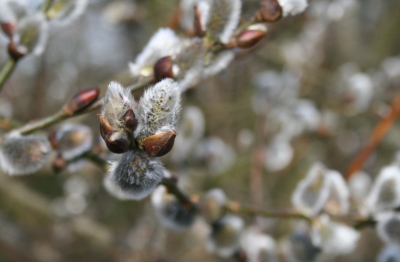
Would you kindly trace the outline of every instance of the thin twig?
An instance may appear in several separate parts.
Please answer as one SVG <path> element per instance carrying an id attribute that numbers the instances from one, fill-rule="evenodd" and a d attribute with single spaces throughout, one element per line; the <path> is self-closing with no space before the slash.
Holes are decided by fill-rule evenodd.
<path id="1" fill-rule="evenodd" d="M 4 65 L 0 72 L 0 91 L 7 80 L 15 68 L 16 64 L 16 62 L 14 59 L 10 58 L 9 58 L 7 62 Z"/>
<path id="2" fill-rule="evenodd" d="M 180 190 L 177 186 L 175 182 L 168 178 L 166 178 L 164 177 L 161 182 L 160 184 L 165 186 L 168 190 L 168 192 L 174 195 L 181 201 L 184 203 L 189 203 L 193 204 L 189 197 Z"/>
<path id="3" fill-rule="evenodd" d="M 346 180 L 350 179 L 351 176 L 361 169 L 366 161 L 370 155 L 380 143 L 383 138 L 396 120 L 400 112 L 400 93 L 393 99 L 391 111 L 386 117 L 381 120 L 371 134 L 367 142 L 350 165 L 345 176 Z"/>
<path id="4" fill-rule="evenodd" d="M 231 212 L 237 213 L 241 213 L 256 216 L 261 216 L 273 218 L 297 219 L 300 219 L 305 220 L 310 222 L 312 219 L 309 217 L 297 211 L 289 210 L 280 210 L 268 211 L 255 208 L 249 207 L 244 206 L 237 202 L 231 202 L 225 205 L 225 209 Z"/>

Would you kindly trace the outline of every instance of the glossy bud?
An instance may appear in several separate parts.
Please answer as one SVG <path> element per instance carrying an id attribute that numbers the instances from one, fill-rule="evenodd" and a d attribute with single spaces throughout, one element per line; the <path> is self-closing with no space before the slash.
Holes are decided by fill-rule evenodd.
<path id="1" fill-rule="evenodd" d="M 175 138 L 177 134 L 175 131 L 168 131 L 170 132 L 165 132 L 153 135 L 146 138 L 142 143 L 142 147 L 143 147 L 145 152 L 151 156 L 154 157 L 160 157 L 168 153 L 172 148 L 173 147 Z"/>
<path id="2" fill-rule="evenodd" d="M 124 124 L 124 129 L 128 132 L 133 133 L 136 129 L 138 125 L 138 122 L 135 116 L 135 114 L 132 109 L 130 109 L 124 114 L 123 118 Z"/>
<path id="3" fill-rule="evenodd" d="M 100 133 L 106 144 L 109 150 L 114 153 L 120 154 L 128 151 L 130 143 L 125 134 L 126 133 L 118 132 L 112 129 L 105 117 L 101 115 L 98 115 L 100 120 Z"/>
<path id="4" fill-rule="evenodd" d="M 173 64 L 171 56 L 167 56 L 159 59 L 154 66 L 154 75 L 157 83 L 163 79 L 168 78 L 174 78 L 174 74 L 172 68 Z"/>
<path id="5" fill-rule="evenodd" d="M 274 22 L 279 20 L 282 16 L 282 8 L 279 3 L 278 0 L 265 0 L 260 3 L 260 7 L 258 12 L 256 14 L 256 20 L 259 22 Z"/>
<path id="6" fill-rule="evenodd" d="M 247 30 L 243 32 L 237 37 L 237 46 L 241 48 L 250 48 L 254 46 L 266 35 L 266 31 L 260 30 Z"/>
<path id="7" fill-rule="evenodd" d="M 0 22 L 0 26 L 3 32 L 9 37 L 11 37 L 13 35 L 15 28 L 15 24 L 10 22 L 2 22 L 1 24 Z"/>
<path id="8" fill-rule="evenodd" d="M 73 97 L 63 106 L 62 110 L 69 115 L 73 115 L 77 112 L 82 110 L 86 108 L 96 101 L 98 97 L 100 92 L 99 88 L 95 87 L 97 88 L 93 88 L 85 90 L 84 90 L 78 93 Z"/>

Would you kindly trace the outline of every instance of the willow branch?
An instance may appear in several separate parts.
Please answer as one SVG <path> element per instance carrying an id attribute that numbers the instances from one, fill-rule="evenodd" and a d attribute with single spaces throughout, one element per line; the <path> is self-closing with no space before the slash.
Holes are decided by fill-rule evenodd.
<path id="1" fill-rule="evenodd" d="M 61 110 L 54 114 L 45 118 L 30 122 L 19 128 L 14 130 L 24 135 L 26 135 L 47 127 L 58 123 L 66 119 L 77 116 L 89 113 L 100 108 L 102 104 L 102 99 L 100 99 L 87 108 L 76 113 L 71 115 L 66 112 Z M 143 88 L 149 85 L 153 81 L 153 77 L 141 78 L 137 83 L 136 83 L 128 87 L 133 91 Z"/>
<path id="2" fill-rule="evenodd" d="M 0 91 L 7 80 L 11 74 L 14 70 L 16 66 L 16 60 L 9 58 L 7 62 L 4 65 L 0 72 Z"/>
<path id="3" fill-rule="evenodd" d="M 237 202 L 231 202 L 225 205 L 225 209 L 231 212 L 237 213 L 241 213 L 254 216 L 261 216 L 273 218 L 294 219 L 300 219 L 305 220 L 309 222 L 311 222 L 311 218 L 297 211 L 289 210 L 284 210 L 268 211 L 244 206 L 241 204 Z"/>
<path id="4" fill-rule="evenodd" d="M 400 113 L 400 93 L 393 99 L 392 105 L 391 112 L 385 117 L 380 121 L 371 134 L 367 142 L 350 165 L 344 177 L 348 180 L 354 174 L 361 169 L 366 161 L 370 155 L 380 143 L 381 141 L 394 123 Z"/>

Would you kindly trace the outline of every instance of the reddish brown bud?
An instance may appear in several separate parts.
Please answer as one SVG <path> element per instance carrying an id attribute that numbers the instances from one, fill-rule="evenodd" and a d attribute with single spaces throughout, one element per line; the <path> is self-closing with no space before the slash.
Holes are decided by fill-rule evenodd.
<path id="1" fill-rule="evenodd" d="M 128 151 L 130 144 L 129 140 L 128 140 L 124 134 L 125 133 L 118 132 L 112 129 L 105 117 L 101 115 L 98 115 L 100 120 L 100 133 L 106 144 L 109 150 L 114 153 L 120 154 Z"/>
<path id="2" fill-rule="evenodd" d="M 93 88 L 85 90 L 84 90 L 78 93 L 73 97 L 64 105 L 62 109 L 65 113 L 69 115 L 73 115 L 79 111 L 80 111 L 86 108 L 96 101 L 98 97 L 100 92 L 99 88 L 95 87 L 97 88 Z"/>
<path id="3" fill-rule="evenodd" d="M 57 132 L 54 131 L 50 133 L 49 132 L 48 139 L 53 149 L 56 149 L 54 150 L 58 149 L 58 143 L 56 137 Z"/>
<path id="4" fill-rule="evenodd" d="M 196 5 L 194 8 L 194 30 L 195 36 L 199 37 L 203 37 L 205 36 L 205 32 L 201 24 L 201 13 L 197 7 Z"/>
<path id="5" fill-rule="evenodd" d="M 8 46 L 8 52 L 11 58 L 16 61 L 23 57 L 24 55 L 25 57 L 25 54 L 18 51 L 15 45 L 14 41 L 10 41 L 9 45 Z"/>
<path id="6" fill-rule="evenodd" d="M 0 26 L 2 30 L 10 39 L 13 34 L 15 29 L 15 24 L 10 22 L 2 22 L 1 24 L 0 22 Z"/>
<path id="7" fill-rule="evenodd" d="M 170 132 L 166 132 L 153 135 L 146 138 L 142 143 L 145 152 L 149 154 L 150 156 L 155 157 L 160 157 L 168 153 L 172 148 L 173 147 L 175 138 L 177 134 L 175 131 L 168 131 Z"/>
<path id="8" fill-rule="evenodd" d="M 278 0 L 265 0 L 260 3 L 260 7 L 258 12 L 256 14 L 256 20 L 259 22 L 274 22 L 279 20 L 282 16 L 282 8 L 279 3 Z"/>
<path id="9" fill-rule="evenodd" d="M 123 118 L 124 124 L 124 129 L 128 132 L 133 133 L 136 129 L 138 125 L 138 122 L 136 118 L 135 119 L 135 114 L 132 109 L 130 109 L 124 114 Z"/>
<path id="10" fill-rule="evenodd" d="M 52 165 L 53 167 L 54 172 L 59 172 L 66 168 L 67 164 L 67 161 L 62 158 L 59 156 L 55 158 Z"/>
<path id="11" fill-rule="evenodd" d="M 254 46 L 266 35 L 266 31 L 260 30 L 247 30 L 243 32 L 237 37 L 237 46 L 241 48 L 250 48 Z"/>
<path id="12" fill-rule="evenodd" d="M 173 64 L 172 59 L 170 56 L 166 56 L 159 59 L 154 66 L 154 75 L 157 82 L 160 81 L 165 78 L 174 78 L 174 76 L 172 68 Z"/>

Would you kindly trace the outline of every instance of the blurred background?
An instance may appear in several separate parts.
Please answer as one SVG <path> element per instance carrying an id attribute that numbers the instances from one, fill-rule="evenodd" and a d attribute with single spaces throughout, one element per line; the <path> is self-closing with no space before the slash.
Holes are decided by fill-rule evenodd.
<path id="1" fill-rule="evenodd" d="M 200 195 L 211 188 L 218 187 L 224 190 L 228 198 L 247 204 L 257 204 L 265 209 L 290 208 L 292 193 L 298 181 L 304 177 L 311 164 L 318 160 L 330 168 L 344 173 L 379 121 L 389 112 L 392 99 L 400 92 L 400 0 L 311 0 L 305 12 L 269 25 L 267 37 L 250 50 L 238 50 L 234 61 L 219 75 L 205 80 L 184 94 L 180 134 L 192 134 L 187 140 L 177 141 L 173 151 L 161 159 L 166 168 L 179 177 L 187 193 Z M 139 201 L 121 201 L 108 194 L 103 186 L 104 171 L 88 162 L 77 172 L 64 171 L 55 176 L 51 161 L 41 171 L 32 176 L 14 177 L 0 174 L 0 261 L 227 261 L 207 252 L 204 243 L 210 232 L 209 226 L 199 218 L 190 230 L 176 232 L 163 228 L 156 219 L 149 198 Z M 109 81 L 114 80 L 128 86 L 132 81 L 128 69 L 128 62 L 133 61 L 156 30 L 167 25 L 179 4 L 179 0 L 118 0 L 114 1 L 91 0 L 82 17 L 67 27 L 50 31 L 49 40 L 42 56 L 28 56 L 20 61 L 15 71 L 0 93 L 0 116 L 23 123 L 47 116 L 57 111 L 64 102 L 80 90 L 100 85 L 103 94 Z M 373 179 L 382 167 L 393 162 L 400 163 L 399 123 L 395 123 L 385 138 L 365 164 L 363 170 Z M 374 261 L 383 245 L 372 228 L 363 229 L 356 251 L 351 255 L 343 257 L 321 257 L 319 261 Z M 246 224 L 257 223 L 279 243 L 284 242 L 288 235 L 296 226 L 296 221 L 255 218 L 243 214 Z M 98 118 L 95 112 L 67 121 L 89 125 L 93 131 L 94 142 L 98 142 Z M 259 0 L 243 0 L 243 18 L 250 18 L 259 8 Z M 8 59 L 6 38 L 0 35 L 0 67 Z M 42 131 L 44 135 L 59 128 L 60 124 Z M 260 179 L 262 186 L 254 186 L 254 179 Z M 142 90 L 135 93 L 136 100 L 141 96 Z M 185 145 L 192 143 L 188 150 Z"/>

